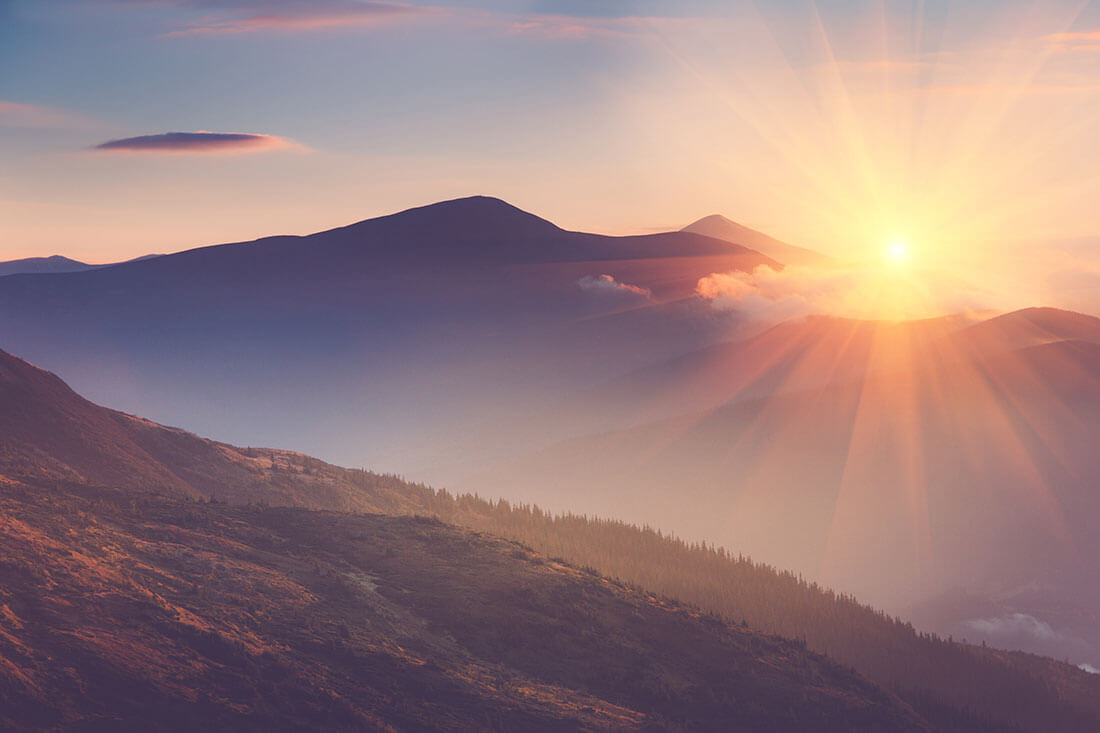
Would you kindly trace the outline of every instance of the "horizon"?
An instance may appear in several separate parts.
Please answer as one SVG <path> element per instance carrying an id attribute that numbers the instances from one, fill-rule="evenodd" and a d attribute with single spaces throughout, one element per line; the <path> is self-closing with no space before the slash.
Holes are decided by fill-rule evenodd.
<path id="1" fill-rule="evenodd" d="M 857 320 L 893 322 L 988 313 L 1006 313 L 1036 307 L 1048 307 L 1100 316 L 1100 274 L 1093 283 L 1091 271 L 1058 270 L 1047 279 L 1084 278 L 1084 285 L 1068 293 L 1056 287 L 1036 286 L 1033 270 L 1020 264 L 1032 256 L 1033 243 L 1022 242 L 1018 251 L 1003 259 L 998 275 L 1025 270 L 1025 277 L 1013 282 L 1011 297 L 986 278 L 961 278 L 937 263 L 912 263 L 908 240 L 887 240 L 881 250 L 856 259 L 833 258 L 828 267 L 785 264 L 783 272 L 764 271 L 742 283 L 726 281 L 720 272 L 699 280 L 696 292 L 720 308 L 725 294 L 733 294 L 736 307 L 747 308 L 745 287 L 751 295 L 760 295 L 770 307 L 756 310 L 760 321 L 774 323 L 806 314 L 828 315 Z M 246 245 L 275 236 L 307 237 L 391 216 L 468 200 L 489 199 L 560 226 L 553 215 L 527 210 L 502 197 L 481 192 L 413 206 L 299 233 L 281 233 L 247 238 L 239 241 L 204 243 L 170 252 L 148 252 L 120 261 L 88 262 L 59 252 L 9 260 L 63 258 L 97 267 L 227 245 Z M 585 232 L 610 237 L 651 236 L 689 230 L 691 226 L 716 218 L 742 228 L 746 225 L 720 213 L 711 213 L 672 229 L 627 233 L 598 231 Z M 818 295 L 791 306 L 791 298 L 801 301 L 806 288 Z M 753 247 L 739 238 L 713 235 L 720 239 Z M 770 233 L 746 227 L 751 235 L 770 237 Z"/>
<path id="2" fill-rule="evenodd" d="M 208 243 L 313 231 L 483 189 L 529 210 L 550 212 L 565 228 L 623 234 L 678 228 L 713 212 L 790 242 L 847 258 L 899 237 L 937 258 L 961 244 L 982 249 L 1009 240 L 1100 238 L 1100 228 L 1078 201 L 1099 196 L 1089 141 L 1100 100 L 1093 77 L 1100 10 L 1096 3 L 1060 2 L 963 4 L 946 0 L 903 6 L 786 2 L 759 9 L 752 2 L 671 4 L 654 0 L 620 5 L 544 7 L 474 0 L 397 4 L 329 0 L 306 10 L 284 0 L 178 0 L 157 4 L 70 0 L 55 4 L 8 2 L 0 61 L 10 69 L 0 101 L 0 122 L 8 142 L 0 150 L 9 170 L 1 180 L 3 260 L 57 253 L 82 260 L 109 261 Z M 101 60 L 66 77 L 48 55 L 73 43 Z M 453 121 L 432 137 L 423 117 L 428 109 Z M 361 62 L 390 69 L 383 77 L 350 73 Z M 84 91 L 97 75 L 117 75 L 92 98 Z M 304 67 L 287 67 L 286 55 L 318 55 Z M 534 181 L 520 173 L 532 167 L 543 173 Z M 126 67 L 141 60 L 142 75 Z"/>

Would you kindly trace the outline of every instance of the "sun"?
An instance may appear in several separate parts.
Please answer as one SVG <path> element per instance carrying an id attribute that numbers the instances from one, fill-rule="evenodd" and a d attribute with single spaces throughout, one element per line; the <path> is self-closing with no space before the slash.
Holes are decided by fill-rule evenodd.
<path id="1" fill-rule="evenodd" d="M 888 242 L 885 253 L 887 261 L 896 266 L 904 264 L 910 259 L 910 251 L 908 243 L 900 239 L 895 239 Z"/>

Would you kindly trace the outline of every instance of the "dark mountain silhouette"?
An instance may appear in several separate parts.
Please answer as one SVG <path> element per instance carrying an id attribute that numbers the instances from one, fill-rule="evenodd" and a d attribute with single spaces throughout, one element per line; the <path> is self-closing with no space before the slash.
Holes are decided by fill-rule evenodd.
<path id="1" fill-rule="evenodd" d="M 93 268 L 95 266 L 58 255 L 46 257 L 34 257 L 0 262 L 0 276 L 25 273 L 54 273 L 77 272 Z"/>
<path id="2" fill-rule="evenodd" d="M 79 272 L 113 266 L 121 263 L 97 264 L 90 264 L 75 260 L 59 255 L 53 255 L 46 257 L 36 257 L 0 262 L 0 276 L 19 274 L 47 274 Z M 139 261 L 160 256 L 153 253 L 130 261 Z"/>
<path id="3" fill-rule="evenodd" d="M 1049 660 L 982 649 L 914 633 L 912 627 L 792 576 L 712 548 L 694 546 L 616 522 L 550 516 L 536 509 L 449 495 L 389 477 L 338 468 L 300 454 L 226 446 L 90 404 L 53 376 L 0 352 L 4 402 L 16 416 L 0 425 L 0 579 L 0 690 L 3 727 L 17 730 L 68 725 L 90 730 L 296 727 L 507 728 L 659 728 L 779 730 L 1005 730 L 1092 730 L 1100 719 L 1100 678 Z M 532 550 L 426 520 L 278 510 L 277 503 L 434 516 L 522 541 Z M 806 649 L 828 651 L 904 697 L 911 708 Z M 651 591 L 642 593 L 537 552 L 600 569 Z M 91 450 L 73 450 L 88 429 L 111 432 Z M 216 493 L 237 506 L 186 498 Z M 749 630 L 764 629 L 804 641 L 788 642 Z M 149 477 L 159 462 L 160 474 L 186 477 L 178 482 Z M 678 597 L 728 620 L 681 606 Z M 117 478 L 103 486 L 92 475 Z"/>
<path id="4" fill-rule="evenodd" d="M 568 391 L 727 336 L 732 318 L 717 318 L 693 295 L 698 279 L 712 272 L 779 264 L 752 250 L 700 235 L 679 232 L 635 237 L 613 237 L 567 231 L 494 198 L 475 197 L 419 208 L 304 237 L 271 237 L 251 242 L 208 247 L 82 273 L 9 276 L 0 281 L 0 338 L 9 348 L 67 376 L 82 393 L 122 408 L 223 438 L 289 445 L 300 439 L 292 425 L 310 425 L 304 448 L 352 463 L 373 463 L 428 476 L 425 465 L 450 454 L 449 437 L 474 423 L 499 421 L 501 413 L 551 394 Z"/>
<path id="5" fill-rule="evenodd" d="M 763 253 L 785 264 L 809 267 L 819 267 L 834 264 L 832 258 L 815 251 L 791 245 L 730 220 L 720 215 L 711 215 L 698 220 L 687 226 L 681 231 L 695 233 L 741 245 Z"/>

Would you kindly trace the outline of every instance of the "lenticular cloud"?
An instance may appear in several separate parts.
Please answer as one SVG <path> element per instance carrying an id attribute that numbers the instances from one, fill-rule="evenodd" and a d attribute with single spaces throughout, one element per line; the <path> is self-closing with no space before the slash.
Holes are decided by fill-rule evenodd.
<path id="1" fill-rule="evenodd" d="M 203 131 L 195 132 L 171 132 L 111 140 L 95 146 L 94 150 L 106 152 L 131 153 L 243 153 L 291 147 L 292 143 L 283 138 L 263 134 L 241 133 L 223 133 Z"/>

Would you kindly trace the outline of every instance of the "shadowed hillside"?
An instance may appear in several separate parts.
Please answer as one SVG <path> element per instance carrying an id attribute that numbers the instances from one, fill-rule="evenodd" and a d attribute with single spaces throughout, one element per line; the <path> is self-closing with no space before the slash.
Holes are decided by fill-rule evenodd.
<path id="1" fill-rule="evenodd" d="M 464 615 L 470 596 L 438 573 L 467 577 L 502 606 L 493 609 L 558 650 L 572 648 L 556 629 L 588 627 L 540 591 L 502 591 L 462 547 L 504 547 L 501 562 L 523 559 L 534 571 L 587 577 L 508 545 L 473 539 L 440 525 L 268 509 L 276 504 L 428 515 L 523 542 L 544 556 L 555 557 L 759 630 L 804 641 L 809 650 L 828 654 L 904 697 L 925 720 L 942 729 L 977 730 L 996 721 L 1035 730 L 1090 730 L 1100 719 L 1100 679 L 1053 661 L 960 645 L 913 632 L 912 627 L 783 572 L 707 547 L 690 546 L 647 529 L 459 497 L 369 472 L 337 468 L 300 454 L 226 446 L 98 407 L 73 394 L 60 380 L 13 357 L 1 355 L 2 402 L 17 406 L 0 426 L 5 527 L 4 602 L 10 608 L 4 656 L 20 671 L 41 644 L 62 653 L 61 639 L 81 638 L 79 663 L 97 671 L 89 680 L 50 676 L 38 660 L 32 674 L 8 670 L 7 688 L 27 715 L 45 715 L 43 690 L 89 688 L 137 715 L 142 695 L 155 695 L 170 709 L 217 675 L 240 697 L 203 698 L 204 720 L 235 721 L 241 705 L 260 721 L 287 711 L 269 699 L 275 690 L 295 710 L 333 709 L 353 720 L 366 720 L 364 710 L 400 708 L 414 723 L 421 704 L 401 702 L 367 684 L 338 703 L 317 684 L 344 699 L 347 673 L 378 639 L 358 636 L 364 608 L 349 601 L 374 583 L 383 595 L 380 568 L 402 576 L 404 604 L 421 576 L 414 615 L 447 628 L 454 639 L 497 675 L 493 684 L 453 683 L 455 706 L 505 706 L 523 727 L 565 718 L 591 727 L 632 725 L 645 717 L 700 727 L 691 717 L 749 698 L 733 690 L 700 692 L 707 666 L 663 661 L 658 674 L 621 648 L 597 646 L 615 660 L 632 659 L 626 687 L 616 687 L 615 674 L 593 677 L 592 669 L 611 669 L 588 648 L 609 631 L 583 637 L 584 654 L 557 660 L 524 636 L 496 636 L 510 626 L 500 617 Z M 806 651 L 706 620 L 702 626 L 751 641 L 755 660 L 768 648 L 797 664 L 784 679 L 799 687 L 807 674 L 817 675 L 814 690 L 845 684 L 818 661 Z M 102 687 L 149 671 L 121 649 L 135 644 L 150 646 L 140 659 L 162 659 L 158 678 L 175 679 L 172 665 L 188 658 L 189 682 L 166 690 L 160 683 L 118 698 Z M 829 701 L 810 690 L 814 708 L 860 711 L 843 725 L 906 727 L 912 715 L 866 692 L 871 704 Z M 86 604 L 106 591 L 114 599 L 99 633 L 73 637 Z M 434 670 L 415 646 L 401 645 L 381 667 L 388 670 Z M 71 449 L 74 437 L 113 426 L 124 448 Z M 251 508 L 164 498 L 163 493 L 182 496 L 215 494 Z M 766 672 L 753 699 L 788 694 Z M 434 726 L 463 727 L 470 720 L 453 711 L 429 719 Z M 410 561 L 407 530 L 418 534 L 425 565 Z M 443 684 L 412 674 L 409 694 Z M 664 613 L 675 605 L 619 588 Z M 531 677 L 572 692 L 544 692 L 522 681 Z M 572 598 L 590 610 L 590 601 L 556 585 L 553 598 Z M 772 715 L 771 705 L 743 710 L 737 714 Z M 41 471 L 34 468 L 53 452 L 66 452 Z M 79 715 L 97 715 L 66 692 Z M 183 477 L 169 483 L 150 481 L 150 474 Z M 648 621 L 634 630 L 655 643 Z M 264 652 L 295 654 L 276 663 Z M 399 528 L 382 542 L 379 527 Z M 347 639 L 368 639 L 350 652 Z M 613 587 L 593 577 L 593 589 Z"/>
<path id="2" fill-rule="evenodd" d="M 194 730 L 210 726 L 223 730 L 516 730 L 614 729 L 755 730 L 927 730 L 926 724 L 903 703 L 796 643 L 763 636 L 546 559 L 512 543 L 463 531 L 431 520 L 182 503 L 78 486 L 42 487 L 7 484 L 0 501 L 0 725 L 6 730 Z"/>

